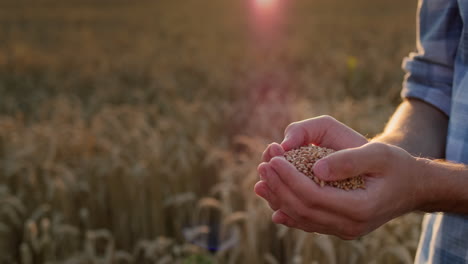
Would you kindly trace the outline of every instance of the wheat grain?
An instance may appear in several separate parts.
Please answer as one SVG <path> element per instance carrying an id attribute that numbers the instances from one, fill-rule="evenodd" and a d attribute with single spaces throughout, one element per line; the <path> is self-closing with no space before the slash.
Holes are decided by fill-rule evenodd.
<path id="1" fill-rule="evenodd" d="M 320 159 L 329 155 L 335 152 L 334 150 L 327 148 L 317 146 L 313 145 L 307 145 L 309 146 L 304 146 L 290 150 L 284 153 L 286 160 L 293 164 L 296 168 L 299 171 L 311 179 L 322 187 L 326 185 L 338 188 L 345 190 L 352 190 L 360 188 L 365 189 L 365 182 L 363 177 L 361 176 L 354 177 L 338 181 L 332 181 L 326 182 L 316 177 L 313 172 L 313 167 L 316 162 Z"/>

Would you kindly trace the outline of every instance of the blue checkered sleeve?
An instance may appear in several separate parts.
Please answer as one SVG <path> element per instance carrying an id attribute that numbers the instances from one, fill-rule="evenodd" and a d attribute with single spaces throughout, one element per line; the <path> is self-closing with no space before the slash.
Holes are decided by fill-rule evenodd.
<path id="1" fill-rule="evenodd" d="M 461 163 L 468 164 L 468 22 L 468 0 L 419 0 L 418 17 L 417 52 L 413 53 L 403 61 L 403 68 L 407 73 L 401 94 L 403 98 L 417 98 L 433 105 L 448 115 L 447 141 L 445 155 L 446 160 Z M 415 262 L 419 264 L 468 264 L 468 216 L 444 213 L 426 214 L 423 222 L 421 236 Z"/>
<path id="2" fill-rule="evenodd" d="M 417 98 L 426 101 L 439 109 L 448 115 L 450 114 L 452 85 L 454 72 L 454 63 L 461 32 L 463 25 L 459 14 L 458 5 L 456 0 L 425 0 L 419 2 L 418 17 L 417 52 L 413 53 L 403 61 L 403 69 L 407 72 L 401 94 L 402 98 Z"/>

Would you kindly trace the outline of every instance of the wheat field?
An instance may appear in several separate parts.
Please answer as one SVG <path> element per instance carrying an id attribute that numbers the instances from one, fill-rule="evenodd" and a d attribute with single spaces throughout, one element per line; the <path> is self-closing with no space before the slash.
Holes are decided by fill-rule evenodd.
<path id="1" fill-rule="evenodd" d="M 301 232 L 272 224 L 270 220 L 271 212 L 265 203 L 252 192 L 261 153 L 268 143 L 281 140 L 284 128 L 291 122 L 323 114 L 331 115 L 369 137 L 379 133 L 398 102 L 403 74 L 400 66 L 402 58 L 414 49 L 416 2 L 401 0 L 370 1 L 308 0 L 282 1 L 277 19 L 263 19 L 252 7 L 253 0 L 162 0 L 158 1 L 102 0 L 20 0 L 16 1 L 0 0 L 0 208 L 0 263 L 120 263 L 268 263 L 412 263 L 419 236 L 421 215 L 412 214 L 396 219 L 368 235 L 353 241 L 343 241 L 335 237 Z"/>

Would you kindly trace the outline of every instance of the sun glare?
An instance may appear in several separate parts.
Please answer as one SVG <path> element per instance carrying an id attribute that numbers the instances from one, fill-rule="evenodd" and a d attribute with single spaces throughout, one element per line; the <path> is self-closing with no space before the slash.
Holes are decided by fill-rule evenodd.
<path id="1" fill-rule="evenodd" d="M 265 17 L 274 16 L 279 12 L 281 1 L 279 0 L 250 0 L 252 4 L 253 9 L 255 12 L 255 16 L 267 16 Z"/>
<path id="2" fill-rule="evenodd" d="M 278 1 L 279 0 L 254 0 L 256 5 L 259 7 L 264 8 L 270 8 L 275 5 Z"/>
<path id="3" fill-rule="evenodd" d="M 264 13 L 268 13 L 273 11 L 277 11 L 277 8 L 278 10 L 280 4 L 280 0 L 253 0 L 253 4 L 257 12 Z"/>
<path id="4" fill-rule="evenodd" d="M 247 0 L 250 6 L 251 12 L 251 26 L 253 30 L 256 45 L 263 43 L 269 45 L 269 43 L 274 43 L 279 34 L 281 21 L 284 17 L 283 16 L 285 4 L 286 1 L 280 0 Z"/>

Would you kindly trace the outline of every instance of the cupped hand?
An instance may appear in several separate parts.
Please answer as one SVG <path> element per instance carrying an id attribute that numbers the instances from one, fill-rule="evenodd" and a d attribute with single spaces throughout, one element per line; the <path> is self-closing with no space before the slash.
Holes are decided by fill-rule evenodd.
<path id="1" fill-rule="evenodd" d="M 261 179 L 255 186 L 255 192 L 266 200 L 274 211 L 272 220 L 276 223 L 310 232 L 335 235 L 344 239 L 354 239 L 370 232 L 390 220 L 415 209 L 419 206 L 421 194 L 421 181 L 416 174 L 419 164 L 415 158 L 401 148 L 381 143 L 367 143 L 366 139 L 337 121 L 325 117 L 303 121 L 290 126 L 286 131 L 286 137 L 281 146 L 277 144 L 270 145 L 268 152 L 263 157 L 264 162 L 259 165 L 258 169 Z M 346 191 L 328 186 L 320 187 L 300 172 L 280 155 L 276 155 L 287 149 L 310 143 L 340 150 L 322 159 L 316 163 L 313 169 L 316 176 L 325 181 L 332 181 L 344 179 L 361 175 L 365 175 L 366 189 L 361 189 Z M 318 124 L 336 131 L 320 131 Z"/>

